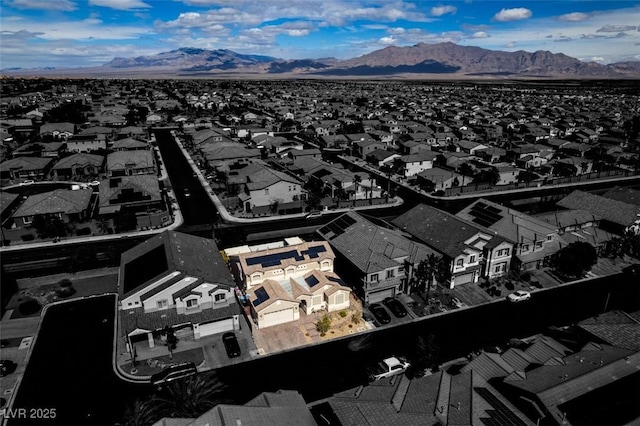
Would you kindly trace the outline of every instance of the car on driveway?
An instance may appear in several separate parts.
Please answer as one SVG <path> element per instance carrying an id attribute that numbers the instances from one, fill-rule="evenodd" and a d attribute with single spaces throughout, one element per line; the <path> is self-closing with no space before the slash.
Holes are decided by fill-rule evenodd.
<path id="1" fill-rule="evenodd" d="M 21 182 L 20 181 L 19 186 L 25 186 L 32 185 L 36 182 L 33 180 L 25 180 Z"/>
<path id="2" fill-rule="evenodd" d="M 191 193 L 189 189 L 187 188 L 185 188 L 184 191 L 184 196 L 188 198 L 189 197 L 191 196 Z"/>
<path id="3" fill-rule="evenodd" d="M 507 300 L 510 302 L 514 302 L 514 303 L 528 300 L 531 298 L 531 294 L 529 292 L 521 290 L 519 290 L 512 293 L 507 296 Z"/>
<path id="4" fill-rule="evenodd" d="M 223 334 L 222 339 L 227 354 L 229 358 L 232 358 L 240 356 L 241 352 L 240 346 L 236 336 L 233 332 L 228 332 Z"/>
<path id="5" fill-rule="evenodd" d="M 383 303 L 397 318 L 401 318 L 407 316 L 407 309 L 403 306 L 401 302 L 394 298 L 386 298 Z"/>
<path id="6" fill-rule="evenodd" d="M 380 324 L 386 324 L 390 323 L 391 319 L 389 315 L 382 305 L 375 303 L 369 306 L 370 311 L 374 316 Z"/>

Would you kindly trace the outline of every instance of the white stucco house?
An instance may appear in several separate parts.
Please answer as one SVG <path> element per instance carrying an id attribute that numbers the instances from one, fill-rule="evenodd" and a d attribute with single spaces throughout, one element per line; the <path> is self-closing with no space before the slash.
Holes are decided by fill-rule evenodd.
<path id="1" fill-rule="evenodd" d="M 251 247 L 244 246 L 226 250 L 230 260 L 236 281 L 248 299 L 252 317 L 259 329 L 298 320 L 301 313 L 308 314 L 322 310 L 329 312 L 349 308 L 351 291 L 340 278 L 333 272 L 335 256 L 327 242 L 305 242 L 297 238 L 290 238 L 281 243 Z"/>
<path id="2" fill-rule="evenodd" d="M 215 243 L 211 240 L 172 231 L 167 231 L 146 241 L 122 254 L 119 275 L 119 305 L 122 333 L 128 345 L 147 342 L 149 347 L 155 347 L 166 326 L 181 331 L 189 337 L 195 339 L 240 328 L 240 309 L 235 297 L 233 279 Z"/>

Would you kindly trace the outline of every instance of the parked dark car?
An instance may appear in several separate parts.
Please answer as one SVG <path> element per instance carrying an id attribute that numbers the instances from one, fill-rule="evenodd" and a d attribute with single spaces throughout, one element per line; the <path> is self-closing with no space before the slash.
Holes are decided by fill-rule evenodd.
<path id="1" fill-rule="evenodd" d="M 406 317 L 407 311 L 400 301 L 396 299 L 392 298 L 386 298 L 383 302 L 386 307 L 398 318 Z"/>
<path id="2" fill-rule="evenodd" d="M 375 303 L 377 304 L 371 304 L 369 307 L 370 312 L 372 313 L 380 324 L 386 324 L 390 323 L 391 319 L 389 315 L 382 305 Z"/>
<path id="3" fill-rule="evenodd" d="M 225 348 L 227 354 L 229 358 L 240 357 L 241 351 L 237 338 L 233 332 L 228 332 L 223 334 L 222 338 Z"/>
<path id="4" fill-rule="evenodd" d="M 12 373 L 16 370 L 17 366 L 17 365 L 14 361 L 8 360 L 0 360 L 0 377 L 4 377 Z"/>

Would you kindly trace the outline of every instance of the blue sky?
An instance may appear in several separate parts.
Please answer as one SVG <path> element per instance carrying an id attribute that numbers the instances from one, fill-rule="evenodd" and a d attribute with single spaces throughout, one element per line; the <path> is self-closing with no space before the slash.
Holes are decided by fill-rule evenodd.
<path id="1" fill-rule="evenodd" d="M 212 49 L 230 49 L 240 53 L 263 54 L 285 59 L 333 57 L 344 59 L 359 56 L 391 45 L 402 46 L 449 41 L 459 44 L 508 51 L 523 50 L 527 51 L 546 50 L 564 53 L 582 60 L 606 63 L 640 59 L 640 2 L 620 1 L 513 1 L 475 0 L 438 2 L 407 0 L 0 0 L 0 68 L 21 67 L 71 67 L 100 65 L 116 57 L 131 57 L 154 54 L 182 47 L 196 47 Z"/>

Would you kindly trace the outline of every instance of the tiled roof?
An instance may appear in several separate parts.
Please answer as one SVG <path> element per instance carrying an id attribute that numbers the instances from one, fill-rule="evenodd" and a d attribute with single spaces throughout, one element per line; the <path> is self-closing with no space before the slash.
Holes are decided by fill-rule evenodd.
<path id="1" fill-rule="evenodd" d="M 417 262 L 436 252 L 425 245 L 411 240 L 399 230 L 376 225 L 355 212 L 348 212 L 316 231 L 324 238 L 328 239 L 331 246 L 341 253 L 362 272 L 367 273 L 379 271 L 389 268 L 396 267 L 406 258 L 411 262 Z M 343 229 L 342 233 L 336 235 L 331 224 L 340 222 L 345 217 L 350 218 L 350 225 Z"/>
<path id="2" fill-rule="evenodd" d="M 509 240 L 518 243 L 522 241 L 529 242 L 536 240 L 543 240 L 547 235 L 555 232 L 555 227 L 546 222 L 518 211 L 481 198 L 477 200 L 457 213 L 456 216 L 472 222 L 475 218 L 473 212 L 477 205 L 485 205 L 497 210 L 499 213 L 500 218 L 492 224 L 487 226 L 488 229 Z"/>
<path id="3" fill-rule="evenodd" d="M 528 355 L 541 364 L 545 363 L 550 359 L 554 357 L 563 357 L 571 353 L 570 349 L 553 339 L 543 335 L 536 339 L 536 341 L 524 351 Z"/>
<path id="4" fill-rule="evenodd" d="M 336 257 L 328 243 L 323 241 L 316 242 L 307 242 L 297 245 L 240 254 L 238 256 L 238 261 L 245 275 L 249 276 L 257 271 L 262 272 L 278 269 L 285 269 L 290 266 L 296 266 L 302 264 L 319 263 L 327 259 L 333 260 Z M 321 250 L 314 253 L 309 250 Z"/>
<path id="5" fill-rule="evenodd" d="M 599 221 L 600 217 L 595 215 L 588 211 L 584 210 L 573 209 L 571 210 L 564 210 L 540 214 L 532 216 L 538 219 L 548 223 L 558 228 L 564 228 L 570 226 L 580 225 L 585 223 Z"/>
<path id="6" fill-rule="evenodd" d="M 74 214 L 80 213 L 88 209 L 93 191 L 89 189 L 69 190 L 59 189 L 53 191 L 32 195 L 14 212 L 13 217 L 20 217 L 31 216 L 39 214 L 51 214 L 55 213 Z"/>
<path id="7" fill-rule="evenodd" d="M 19 170 L 28 171 L 32 170 L 36 171 L 44 169 L 54 160 L 52 158 L 30 157 L 17 157 L 3 162 L 0 164 L 0 168 L 4 171 L 15 170 Z"/>
<path id="8" fill-rule="evenodd" d="M 131 165 L 135 168 L 151 168 L 155 166 L 152 152 L 148 150 L 132 150 L 130 151 L 119 151 L 111 153 L 107 157 L 107 170 L 119 170 L 124 169 Z"/>
<path id="9" fill-rule="evenodd" d="M 235 302 L 228 305 L 214 308 L 205 308 L 200 311 L 183 314 L 178 314 L 176 309 L 168 309 L 149 312 L 145 313 L 142 307 L 120 311 L 121 327 L 122 334 L 125 335 L 138 328 L 152 331 L 161 329 L 168 325 L 170 326 L 189 323 L 196 324 L 204 323 L 228 318 L 240 314 L 240 307 Z"/>
<path id="10" fill-rule="evenodd" d="M 70 168 L 74 166 L 78 166 L 83 167 L 89 166 L 102 167 L 105 157 L 100 155 L 84 153 L 77 153 L 61 159 L 53 166 L 53 169 L 63 169 Z"/>
<path id="11" fill-rule="evenodd" d="M 640 213 L 640 206 L 638 206 L 582 191 L 576 190 L 558 202 L 557 205 L 568 209 L 578 209 L 585 210 L 610 222 L 623 226 L 627 226 L 634 222 Z"/>
<path id="12" fill-rule="evenodd" d="M 486 232 L 455 216 L 448 213 L 425 204 L 420 204 L 396 218 L 391 222 L 401 229 L 413 235 L 434 249 L 452 258 L 461 254 L 465 247 L 464 242 L 475 235 L 479 232 Z"/>
<path id="13" fill-rule="evenodd" d="M 229 287 L 233 287 L 233 280 L 226 264 L 222 258 L 218 248 L 213 240 L 173 231 L 166 231 L 151 238 L 122 254 L 120 270 L 121 282 L 126 280 L 125 271 L 128 264 L 160 246 L 163 246 L 169 271 L 179 271 L 189 276 L 199 278 L 209 283 L 218 284 Z M 148 284 L 152 279 L 138 285 L 134 288 L 127 290 L 127 295 Z"/>
<path id="14" fill-rule="evenodd" d="M 591 348 L 563 357 L 563 365 L 544 365 L 528 372 L 525 380 L 510 383 L 510 384 L 533 394 L 538 394 L 552 390 L 560 394 L 566 394 L 575 392 L 573 381 L 608 365 L 632 355 L 632 351 L 607 345 L 601 345 L 602 350 L 595 350 Z M 594 383 L 589 384 L 593 389 L 599 386 L 597 378 Z M 640 353 L 636 353 L 635 357 L 640 360 Z M 636 368 L 640 368 L 640 363 L 636 362 Z M 563 397 L 567 400 L 572 399 Z"/>
<path id="15" fill-rule="evenodd" d="M 99 201 L 100 207 L 104 207 L 121 204 L 127 204 L 128 201 L 113 203 L 119 194 L 126 188 L 130 188 L 134 192 L 139 192 L 144 199 L 134 201 L 134 203 L 140 201 L 157 201 L 161 199 L 159 183 L 158 179 L 155 175 L 145 174 L 146 175 L 122 176 L 124 177 L 110 178 L 100 183 L 99 191 Z M 112 186 L 115 182 L 116 184 Z"/>

